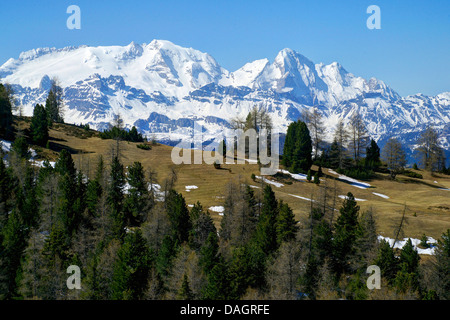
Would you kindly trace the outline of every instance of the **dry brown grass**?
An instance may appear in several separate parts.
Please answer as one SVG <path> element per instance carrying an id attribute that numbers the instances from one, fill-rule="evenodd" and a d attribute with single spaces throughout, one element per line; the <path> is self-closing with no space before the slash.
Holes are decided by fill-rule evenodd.
<path id="1" fill-rule="evenodd" d="M 450 188 L 450 176 L 437 174 L 433 176 L 428 172 L 420 171 L 424 179 L 417 179 L 399 176 L 397 181 L 391 181 L 385 174 L 377 174 L 377 178 L 369 182 L 372 187 L 367 189 L 361 189 L 338 180 L 336 184 L 340 195 L 345 195 L 351 191 L 356 198 L 368 200 L 358 202 L 362 210 L 366 210 L 372 207 L 376 213 L 378 230 L 384 236 L 393 237 L 394 226 L 401 218 L 403 210 L 406 204 L 406 223 L 404 227 L 404 236 L 419 238 L 424 234 L 437 239 L 450 227 L 450 192 L 438 188 Z M 187 204 L 192 204 L 198 201 L 205 207 L 223 205 L 223 198 L 227 183 L 233 179 L 240 179 L 244 182 L 258 187 L 258 183 L 251 180 L 251 174 L 259 175 L 258 164 L 224 164 L 221 169 L 215 169 L 213 165 L 201 164 L 192 164 L 174 165 L 171 160 L 171 153 L 172 147 L 161 145 L 152 146 L 152 150 L 143 150 L 136 147 L 136 143 L 120 141 L 121 160 L 126 167 L 136 161 L 140 161 L 147 170 L 151 169 L 157 172 L 157 178 L 160 185 L 167 178 L 173 168 L 177 174 L 175 189 L 183 194 Z M 70 128 L 70 134 L 63 124 L 50 129 L 51 142 L 52 146 L 68 148 L 72 153 L 76 166 L 91 175 L 94 174 L 98 156 L 102 155 L 107 164 L 110 160 L 111 148 L 115 142 L 111 140 L 103 140 L 97 137 L 81 138 Z M 272 186 L 278 198 L 286 202 L 292 207 L 297 219 L 307 216 L 311 202 L 294 197 L 290 194 L 298 195 L 307 198 L 317 198 L 320 186 L 305 182 L 289 179 L 279 181 L 284 182 L 284 186 L 279 188 Z M 57 153 L 43 148 L 42 154 L 52 159 L 56 159 Z M 210 212 L 216 222 L 220 222 L 220 216 L 216 213 Z M 389 196 L 388 200 L 375 195 L 371 192 L 380 193 Z M 335 175 L 329 173 L 325 168 L 324 173 L 328 175 L 330 183 Z M 186 191 L 186 185 L 195 185 L 199 188 Z M 338 205 L 343 201 L 338 198 Z M 292 185 L 285 182 L 291 181 Z"/>

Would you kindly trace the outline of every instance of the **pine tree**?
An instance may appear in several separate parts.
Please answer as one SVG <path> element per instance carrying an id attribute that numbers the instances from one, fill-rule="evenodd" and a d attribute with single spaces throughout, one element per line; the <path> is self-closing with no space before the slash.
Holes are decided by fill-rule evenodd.
<path id="1" fill-rule="evenodd" d="M 340 209 L 340 214 L 335 224 L 335 230 L 333 243 L 335 259 L 336 259 L 336 270 L 338 274 L 346 270 L 347 271 L 349 259 L 354 252 L 354 245 L 357 237 L 358 223 L 358 214 L 360 209 L 355 200 L 353 194 L 349 192 L 346 197 L 342 206 Z"/>
<path id="2" fill-rule="evenodd" d="M 172 235 L 180 244 L 188 240 L 189 236 L 189 232 L 191 228 L 191 223 L 188 210 L 185 201 L 184 197 L 180 194 L 173 190 L 170 190 L 166 202 L 167 212 L 172 228 Z"/>
<path id="3" fill-rule="evenodd" d="M 12 143 L 12 149 L 20 158 L 27 159 L 27 160 L 30 159 L 31 155 L 26 139 L 22 136 L 15 138 L 13 145 Z"/>
<path id="4" fill-rule="evenodd" d="M 34 108 L 32 120 L 31 118 L 30 131 L 31 137 L 34 143 L 41 146 L 45 146 L 47 142 L 49 137 L 48 128 L 48 124 L 47 113 L 43 106 L 38 103 Z"/>
<path id="5" fill-rule="evenodd" d="M 230 291 L 230 285 L 228 275 L 228 269 L 226 263 L 221 259 L 212 269 L 208 276 L 208 282 L 203 292 L 203 299 L 210 300 L 224 300 L 228 299 Z"/>
<path id="6" fill-rule="evenodd" d="M 395 257 L 394 252 L 387 241 L 383 240 L 380 243 L 378 251 L 378 255 L 375 261 L 375 264 L 380 267 L 381 274 L 386 278 L 388 282 L 392 284 L 398 271 L 398 262 Z"/>
<path id="7" fill-rule="evenodd" d="M 147 184 L 145 180 L 144 168 L 140 162 L 135 162 L 130 166 L 128 168 L 128 173 L 126 179 L 129 185 L 128 194 L 126 197 L 124 205 L 124 210 L 128 221 L 131 226 L 136 226 L 141 224 L 146 218 L 145 212 L 150 209 L 149 206 L 149 196 Z"/>
<path id="8" fill-rule="evenodd" d="M 0 82 L 0 134 L 4 134 L 9 132 L 12 131 L 13 116 L 12 113 L 12 103 L 11 103 L 9 95 L 6 88 Z"/>
<path id="9" fill-rule="evenodd" d="M 399 264 L 399 270 L 396 275 L 395 281 L 395 285 L 400 292 L 415 291 L 418 289 L 419 284 L 418 279 L 418 269 L 420 257 L 416 250 L 414 248 L 412 244 L 411 239 L 408 240 L 401 250 Z"/>
<path id="10" fill-rule="evenodd" d="M 125 236 L 123 244 L 118 252 L 118 260 L 115 265 L 112 281 L 112 289 L 111 298 L 115 300 L 134 300 L 142 298 L 147 286 L 151 260 L 151 255 L 146 241 L 142 236 L 142 232 L 138 229 L 129 233 Z"/>
<path id="11" fill-rule="evenodd" d="M 319 185 L 320 183 L 319 173 L 317 170 L 316 173 L 314 175 L 314 181 L 313 179 L 314 184 Z"/>
<path id="12" fill-rule="evenodd" d="M 47 113 L 48 121 L 49 126 L 51 126 L 53 122 L 59 123 L 63 123 L 62 110 L 62 88 L 58 85 L 56 80 L 53 78 L 51 88 L 48 94 L 45 105 L 45 109 Z"/>
<path id="13" fill-rule="evenodd" d="M 381 164 L 380 159 L 380 149 L 377 144 L 373 139 L 371 139 L 370 144 L 370 145 L 366 150 L 366 154 L 365 163 L 366 167 L 373 169 L 378 167 Z"/>
<path id="14" fill-rule="evenodd" d="M 109 205 L 111 212 L 110 212 L 113 223 L 113 236 L 117 239 L 123 239 L 125 232 L 125 220 L 123 212 L 124 188 L 125 182 L 125 178 L 124 169 L 117 156 L 115 156 L 111 165 L 110 176 L 110 182 L 108 191 L 107 202 Z"/>
<path id="15" fill-rule="evenodd" d="M 298 229 L 296 220 L 292 210 L 287 203 L 280 201 L 279 206 L 279 212 L 276 225 L 277 241 L 278 245 L 282 245 L 282 242 L 286 242 L 295 239 L 296 233 Z"/>
<path id="16" fill-rule="evenodd" d="M 263 197 L 261 211 L 255 232 L 255 238 L 254 240 L 256 244 L 261 250 L 262 252 L 269 253 L 274 251 L 278 246 L 277 241 L 276 224 L 278 213 L 278 203 L 275 197 L 275 195 L 270 185 L 266 185 L 263 191 Z"/>
<path id="17" fill-rule="evenodd" d="M 211 270 L 218 260 L 219 240 L 216 232 L 210 232 L 207 239 L 205 243 L 200 250 L 200 256 L 199 263 L 202 268 L 207 275 Z"/>
<path id="18" fill-rule="evenodd" d="M 192 300 L 193 298 L 193 294 L 191 289 L 190 288 L 189 282 L 188 278 L 186 274 L 184 274 L 182 284 L 178 292 L 177 297 L 178 300 Z"/>

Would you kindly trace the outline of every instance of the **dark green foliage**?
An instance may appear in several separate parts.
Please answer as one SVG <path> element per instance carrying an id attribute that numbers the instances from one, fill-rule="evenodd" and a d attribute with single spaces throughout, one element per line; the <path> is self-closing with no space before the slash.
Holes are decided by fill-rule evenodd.
<path id="1" fill-rule="evenodd" d="M 313 179 L 314 184 L 318 185 L 319 184 L 320 184 L 319 172 L 317 171 L 314 175 L 314 181 Z"/>
<path id="2" fill-rule="evenodd" d="M 219 259 L 218 254 L 219 246 L 217 232 L 210 232 L 204 245 L 201 247 L 200 252 L 199 264 L 203 269 L 206 274 L 208 274 Z"/>
<path id="3" fill-rule="evenodd" d="M 276 227 L 277 241 L 278 245 L 281 245 L 282 242 L 286 242 L 295 239 L 296 233 L 298 229 L 296 220 L 292 210 L 287 203 L 280 201 L 279 206 L 279 210 L 278 208 L 279 213 L 277 217 Z"/>
<path id="4" fill-rule="evenodd" d="M 122 239 L 124 235 L 125 231 L 125 219 L 123 211 L 124 192 L 125 180 L 124 167 L 120 162 L 117 156 L 114 157 L 111 165 L 110 176 L 110 183 L 108 192 L 107 201 L 111 209 L 111 216 L 113 223 L 113 233 L 114 237 L 118 239 Z"/>
<path id="5" fill-rule="evenodd" d="M 55 164 L 55 171 L 61 175 L 61 176 L 68 175 L 70 179 L 75 180 L 76 175 L 76 171 L 74 163 L 71 154 L 65 149 L 63 149 L 60 153 L 58 158 Z"/>
<path id="6" fill-rule="evenodd" d="M 347 270 L 348 260 L 354 251 L 354 244 L 357 238 L 358 222 L 359 207 L 356 202 L 353 195 L 349 192 L 346 197 L 342 206 L 339 210 L 340 214 L 335 224 L 335 230 L 333 243 L 333 247 L 335 256 L 336 270 L 338 274 Z"/>
<path id="7" fill-rule="evenodd" d="M 394 281 L 395 285 L 400 292 L 405 292 L 409 290 L 414 291 L 418 290 L 419 283 L 418 282 L 418 270 L 419 262 L 420 258 L 417 252 L 414 248 L 410 238 L 407 242 L 403 247 L 400 254 L 399 266 L 399 270 Z"/>
<path id="8" fill-rule="evenodd" d="M 203 298 L 207 300 L 225 300 L 229 298 L 230 290 L 230 284 L 228 276 L 228 269 L 226 264 L 222 259 L 214 266 L 208 276 L 208 281 L 206 286 L 203 292 Z"/>
<path id="9" fill-rule="evenodd" d="M 189 235 L 189 231 L 191 228 L 191 222 L 189 216 L 189 212 L 186 205 L 184 197 L 180 194 L 173 190 L 170 190 L 166 203 L 167 209 L 167 213 L 171 224 L 173 237 L 177 240 L 180 244 L 188 240 Z"/>
<path id="10" fill-rule="evenodd" d="M 1 230 L 3 239 L 1 244 L 0 259 L 0 273 L 2 276 L 0 279 L 0 299 L 10 299 L 17 296 L 17 287 L 16 278 L 21 271 L 20 268 L 20 261 L 24 250 L 26 246 L 26 242 L 27 232 L 26 227 L 22 220 L 21 214 L 19 210 L 14 209 L 9 216 L 5 227 Z"/>
<path id="11" fill-rule="evenodd" d="M 189 284 L 188 278 L 186 274 L 184 274 L 182 284 L 177 294 L 177 299 L 180 300 L 192 300 L 193 298 L 193 294 Z"/>
<path id="12" fill-rule="evenodd" d="M 129 225 L 134 226 L 139 225 L 146 220 L 146 213 L 151 207 L 149 194 L 143 166 L 140 162 L 135 162 L 130 166 L 128 168 L 128 173 L 126 179 L 129 185 L 128 193 L 126 196 L 124 203 L 124 213 Z"/>
<path id="13" fill-rule="evenodd" d="M 174 240 L 172 236 L 166 235 L 163 240 L 161 247 L 156 258 L 156 262 L 155 267 L 157 272 L 163 279 L 168 277 L 172 268 L 173 260 L 178 250 L 179 246 L 177 240 Z"/>
<path id="14" fill-rule="evenodd" d="M 395 256 L 394 251 L 390 246 L 388 242 L 384 240 L 382 240 L 379 246 L 378 254 L 376 259 L 375 264 L 380 267 L 381 274 L 387 279 L 390 284 L 392 284 L 398 271 L 398 261 Z"/>
<path id="15" fill-rule="evenodd" d="M 45 146 L 47 142 L 49 137 L 48 128 L 48 117 L 47 113 L 45 109 L 42 105 L 38 104 L 34 107 L 33 116 L 31 120 L 30 129 L 30 135 L 34 143 L 41 146 Z"/>
<path id="16" fill-rule="evenodd" d="M 152 148 L 150 145 L 146 144 L 140 144 L 136 145 L 137 148 L 145 150 L 151 150 Z"/>
<path id="17" fill-rule="evenodd" d="M 423 179 L 423 178 L 422 174 L 417 173 L 412 171 L 407 170 L 403 170 L 400 174 L 402 174 L 402 175 L 414 178 Z"/>
<path id="18" fill-rule="evenodd" d="M 191 210 L 190 214 L 190 218 L 192 223 L 192 227 L 189 233 L 189 244 L 191 248 L 195 250 L 199 250 L 206 244 L 211 233 L 213 234 L 217 234 L 217 231 L 213 221 L 208 211 L 205 212 L 198 201 Z"/>
<path id="19" fill-rule="evenodd" d="M 112 281 L 112 289 L 111 298 L 115 300 L 134 300 L 142 298 L 143 295 L 147 287 L 147 281 L 151 265 L 151 254 L 145 239 L 143 238 L 140 229 L 128 233 L 125 237 L 123 244 L 118 252 L 118 260 L 115 265 Z"/>
<path id="20" fill-rule="evenodd" d="M 144 140 L 143 136 L 139 133 L 138 132 L 134 125 L 130 131 L 116 127 L 118 126 L 114 126 L 100 133 L 100 138 L 105 139 L 119 139 L 132 142 L 144 142 Z"/>
<path id="21" fill-rule="evenodd" d="M 12 143 L 12 150 L 16 152 L 17 155 L 21 158 L 25 159 L 29 159 L 31 156 L 26 139 L 22 136 L 15 138 L 13 145 Z"/>
<path id="22" fill-rule="evenodd" d="M 288 126 L 283 152 L 283 165 L 291 171 L 296 173 L 299 172 L 306 173 L 310 168 L 312 164 L 312 144 L 309 131 L 305 123 L 301 121 L 293 122 Z"/>
<path id="23" fill-rule="evenodd" d="M 255 243 L 262 251 L 267 253 L 272 252 L 278 247 L 277 238 L 276 227 L 276 223 L 278 215 L 278 203 L 275 197 L 275 195 L 270 185 L 266 185 L 263 192 L 263 196 L 261 212 L 259 218 L 256 229 L 255 234 Z"/>
<path id="24" fill-rule="evenodd" d="M 366 150 L 365 167 L 366 167 L 370 169 L 375 169 L 381 165 L 380 156 L 380 149 L 377 144 L 372 138 L 369 146 L 368 146 Z"/>
<path id="25" fill-rule="evenodd" d="M 0 82 L 0 134 L 6 134 L 7 132 L 12 131 L 13 116 L 12 113 L 12 106 L 9 95 L 6 88 Z"/>
<path id="26" fill-rule="evenodd" d="M 62 95 L 61 88 L 57 87 L 54 85 L 50 91 L 46 100 L 45 107 L 46 112 L 47 114 L 49 127 L 54 122 L 58 123 L 62 123 L 63 119 L 61 115 L 62 114 L 61 110 L 62 106 L 61 93 Z"/>

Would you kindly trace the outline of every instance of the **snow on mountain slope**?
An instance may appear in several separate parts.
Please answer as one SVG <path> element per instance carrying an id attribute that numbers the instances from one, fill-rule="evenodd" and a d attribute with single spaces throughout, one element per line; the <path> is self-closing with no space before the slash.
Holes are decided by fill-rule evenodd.
<path id="1" fill-rule="evenodd" d="M 115 46 L 51 48 L 34 49 L 23 53 L 16 59 L 9 59 L 0 68 L 0 81 L 11 84 L 25 115 L 31 115 L 36 103 L 44 103 L 53 77 L 58 80 L 64 91 L 65 121 L 71 123 L 89 123 L 91 127 L 101 129 L 106 127 L 115 114 L 119 113 L 128 127 L 133 125 L 146 134 L 154 134 L 159 139 L 168 143 L 182 139 L 192 134 L 194 120 L 205 126 L 208 139 L 229 128 L 229 121 L 237 116 L 245 117 L 253 106 L 265 107 L 270 112 L 276 130 L 283 133 L 290 122 L 298 119 L 303 109 L 317 108 L 324 115 L 328 139 L 332 138 L 333 128 L 341 118 L 346 122 L 357 112 L 362 115 L 371 136 L 382 144 L 391 136 L 397 136 L 412 150 L 419 134 L 428 124 L 436 127 L 441 134 L 441 143 L 448 149 L 450 145 L 450 91 L 431 97 L 419 94 L 402 98 L 391 88 L 382 81 L 374 78 L 368 80 L 349 73 L 337 61 L 327 65 L 321 63 L 316 64 L 296 51 L 287 48 L 280 51 L 272 63 L 267 59 L 256 60 L 233 72 L 223 69 L 212 56 L 191 48 L 185 48 L 163 40 L 154 40 L 147 44 L 137 44 L 133 42 L 126 46 Z"/>

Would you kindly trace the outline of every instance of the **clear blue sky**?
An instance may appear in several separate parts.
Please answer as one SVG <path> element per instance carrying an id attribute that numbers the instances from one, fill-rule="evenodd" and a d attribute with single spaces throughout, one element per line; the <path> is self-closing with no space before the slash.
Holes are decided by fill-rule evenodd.
<path id="1" fill-rule="evenodd" d="M 450 90 L 450 0 L 439 1 L 359 0 L 338 1 L 318 0 L 314 1 L 286 0 L 271 1 L 257 0 L 194 0 L 186 1 L 164 0 L 137 1 L 61 0 L 18 1 L 8 0 L 0 4 L 0 65 L 10 57 L 17 58 L 20 52 L 39 47 L 63 47 L 73 45 L 125 45 L 131 42 L 147 43 L 154 39 L 162 39 L 210 53 L 225 68 L 233 72 L 247 62 L 267 57 L 271 62 L 281 49 L 288 47 L 301 53 L 316 63 L 329 63 L 336 61 L 353 74 L 367 78 L 376 77 L 384 81 L 401 95 L 420 93 L 431 95 Z M 81 30 L 66 29 L 67 7 L 72 4 L 78 5 L 81 10 Z M 366 26 L 367 15 L 366 10 L 373 3 L 381 8 L 381 30 L 369 30 Z"/>

